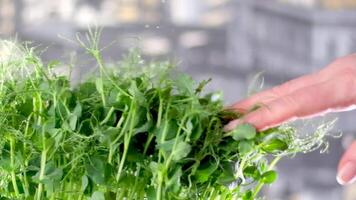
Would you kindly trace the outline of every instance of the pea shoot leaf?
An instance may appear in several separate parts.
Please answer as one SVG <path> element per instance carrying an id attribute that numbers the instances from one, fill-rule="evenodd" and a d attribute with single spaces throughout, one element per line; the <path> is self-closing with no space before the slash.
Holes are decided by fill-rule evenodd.
<path id="1" fill-rule="evenodd" d="M 105 197 L 103 192 L 99 191 L 95 191 L 92 195 L 90 199 L 91 200 L 105 200 Z"/>
<path id="2" fill-rule="evenodd" d="M 238 141 L 244 139 L 253 139 L 256 135 L 256 129 L 251 125 L 247 124 L 243 124 L 236 127 L 236 128 L 232 130 L 232 133 L 231 133 L 234 140 Z"/>
<path id="3" fill-rule="evenodd" d="M 277 178 L 277 173 L 275 171 L 271 170 L 272 171 L 268 171 L 263 174 L 262 174 L 261 178 L 262 177 L 261 181 L 267 184 L 270 184 L 274 182 Z"/>

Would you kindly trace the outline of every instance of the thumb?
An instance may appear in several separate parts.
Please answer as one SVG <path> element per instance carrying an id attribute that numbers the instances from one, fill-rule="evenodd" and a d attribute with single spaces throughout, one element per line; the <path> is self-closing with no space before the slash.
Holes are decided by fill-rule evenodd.
<path id="1" fill-rule="evenodd" d="M 354 141 L 350 147 L 347 150 L 342 157 L 339 163 L 338 169 L 337 180 L 341 185 L 346 185 L 354 183 L 356 180 L 356 141 Z"/>

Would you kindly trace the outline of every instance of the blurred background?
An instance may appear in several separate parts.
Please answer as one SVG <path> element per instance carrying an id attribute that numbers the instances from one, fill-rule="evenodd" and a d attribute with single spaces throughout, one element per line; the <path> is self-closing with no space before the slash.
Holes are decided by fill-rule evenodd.
<path id="1" fill-rule="evenodd" d="M 78 78 L 87 70 L 90 62 L 79 47 L 63 38 L 72 39 L 76 33 L 88 31 L 88 27 L 97 25 L 103 27 L 102 40 L 103 45 L 107 45 L 114 41 L 104 52 L 105 59 L 114 61 L 122 58 L 129 48 L 138 47 L 145 58 L 155 60 L 170 59 L 178 62 L 180 70 L 187 72 L 197 80 L 213 78 L 213 82 L 209 86 L 209 90 L 222 90 L 227 104 L 245 98 L 252 78 L 262 70 L 265 81 L 265 89 L 288 80 L 320 69 L 337 57 L 356 52 L 356 0 L 148 0 L 0 0 L 0 38 L 23 41 L 33 41 L 42 51 L 41 56 L 45 61 L 54 59 L 67 61 L 73 52 L 77 52 Z M 343 131 L 342 139 L 330 139 L 329 152 L 321 155 L 317 152 L 305 155 L 298 155 L 292 159 L 287 159 L 281 162 L 278 168 L 281 174 L 277 183 L 264 191 L 267 200 L 356 200 L 356 186 L 340 187 L 335 180 L 337 162 L 345 148 L 355 138 L 356 126 L 356 112 L 348 112 L 330 116 L 340 118 L 335 131 Z M 4 50 L 0 48 L 0 57 Z"/>

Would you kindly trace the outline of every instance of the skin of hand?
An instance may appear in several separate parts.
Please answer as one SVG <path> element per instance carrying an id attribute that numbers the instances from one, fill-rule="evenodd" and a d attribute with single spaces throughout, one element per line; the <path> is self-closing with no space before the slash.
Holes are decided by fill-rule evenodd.
<path id="1" fill-rule="evenodd" d="M 306 118 L 324 114 L 330 112 L 335 112 L 356 109 L 356 54 L 340 58 L 335 61 L 320 71 L 300 77 L 273 88 L 256 94 L 246 99 L 236 103 L 228 108 L 245 114 L 243 118 L 232 121 L 225 127 L 225 131 L 231 130 L 239 124 L 247 123 L 255 126 L 257 130 L 263 130 L 280 125 L 282 123 L 293 120 L 302 118 Z M 340 161 L 338 168 L 338 172 L 337 179 L 339 183 L 343 185 L 350 184 L 356 181 L 356 140 L 348 149 Z M 261 106 L 256 110 L 252 109 L 257 105 Z"/>

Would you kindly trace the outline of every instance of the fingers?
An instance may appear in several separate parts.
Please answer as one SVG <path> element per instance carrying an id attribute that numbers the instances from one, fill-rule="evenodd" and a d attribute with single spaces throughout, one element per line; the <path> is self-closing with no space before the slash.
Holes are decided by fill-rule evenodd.
<path id="1" fill-rule="evenodd" d="M 341 159 L 339 163 L 338 169 L 337 180 L 341 185 L 345 185 L 354 183 L 356 180 L 356 141 L 352 143 L 352 144 L 344 154 Z"/>
<path id="2" fill-rule="evenodd" d="M 295 119 L 296 118 L 301 118 L 310 116 L 324 112 L 340 110 L 350 106 L 355 102 L 355 92 L 349 92 L 355 90 L 355 78 L 351 76 L 342 76 L 337 78 L 297 90 L 289 94 L 268 102 L 261 108 L 246 115 L 241 119 L 230 122 L 224 129 L 228 131 L 233 129 L 237 125 L 244 123 L 248 123 L 254 125 L 258 130 L 262 130 L 279 125 L 283 122 Z M 334 108 L 334 110 L 330 110 L 329 108 Z"/>
<path id="3" fill-rule="evenodd" d="M 237 110 L 241 112 L 247 111 L 257 104 L 265 104 L 278 98 L 289 94 L 293 92 L 302 88 L 307 87 L 319 83 L 332 79 L 337 76 L 341 76 L 345 74 L 356 74 L 356 65 L 355 67 L 356 59 L 356 54 L 352 54 L 354 55 L 349 55 L 338 59 L 319 72 L 312 74 L 304 76 L 298 78 L 285 83 L 281 85 L 265 91 L 254 95 L 246 99 L 236 103 L 231 106 L 232 109 Z"/>
<path id="4" fill-rule="evenodd" d="M 281 85 L 265 91 L 254 95 L 245 100 L 239 102 L 232 105 L 231 107 L 232 109 L 242 111 L 242 112 L 250 110 L 252 107 L 258 104 L 265 104 L 278 98 L 289 94 L 297 90 L 323 81 L 323 77 L 318 76 L 318 74 L 311 74 L 309 75 L 303 76 L 293 80 L 287 82 Z"/>

